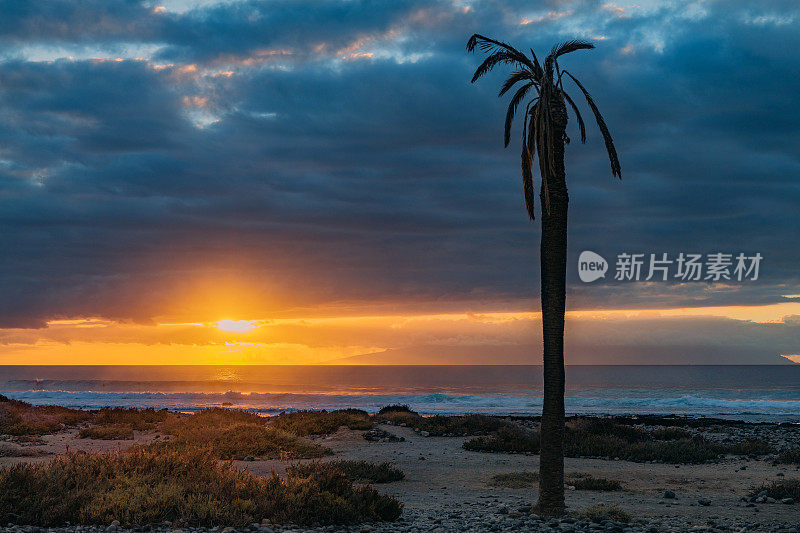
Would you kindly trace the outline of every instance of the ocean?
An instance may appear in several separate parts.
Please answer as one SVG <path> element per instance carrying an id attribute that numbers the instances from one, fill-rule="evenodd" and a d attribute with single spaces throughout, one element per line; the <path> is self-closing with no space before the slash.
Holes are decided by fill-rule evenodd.
<path id="1" fill-rule="evenodd" d="M 185 412 L 216 406 L 246 409 L 267 415 L 292 410 L 354 407 L 373 412 L 387 404 L 406 404 L 424 414 L 476 413 L 525 415 L 538 414 L 541 409 L 542 382 L 540 366 L 0 366 L 0 394 L 37 405 L 52 404 L 84 409 L 95 409 L 106 406 L 165 408 Z M 707 416 L 754 421 L 800 422 L 800 365 L 706 366 L 567 366 L 566 407 L 568 414 L 671 414 Z"/>

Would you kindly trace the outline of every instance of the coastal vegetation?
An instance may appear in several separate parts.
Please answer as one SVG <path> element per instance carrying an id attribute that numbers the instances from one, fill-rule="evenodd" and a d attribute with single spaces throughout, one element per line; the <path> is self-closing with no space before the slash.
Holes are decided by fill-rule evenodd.
<path id="1" fill-rule="evenodd" d="M 5 516 L 14 516 L 17 523 L 42 526 L 60 526 L 65 523 L 106 524 L 116 520 L 123 524 L 179 523 L 194 526 L 234 525 L 243 526 L 265 519 L 278 523 L 315 524 L 342 524 L 373 520 L 396 520 L 400 515 L 403 506 L 395 499 L 366 486 L 355 486 L 339 469 L 321 469 L 302 476 L 276 476 L 258 477 L 217 460 L 215 456 L 204 450 L 188 448 L 176 449 L 135 448 L 128 452 L 119 454 L 65 454 L 43 464 L 20 464 L 0 471 L 0 511 Z"/>
<path id="2" fill-rule="evenodd" d="M 622 490 L 622 485 L 619 481 L 577 472 L 565 473 L 565 484 L 577 490 L 600 491 L 606 492 Z M 515 489 L 528 488 L 534 487 L 538 483 L 539 477 L 538 472 L 528 471 L 519 471 L 500 474 L 493 476 L 488 483 L 489 486 Z"/>
<path id="3" fill-rule="evenodd" d="M 331 470 L 340 472 L 352 481 L 362 483 L 386 483 L 403 480 L 405 476 L 403 471 L 388 462 L 375 463 L 361 460 L 337 460 L 323 462 L 317 461 L 293 464 L 287 470 L 287 474 L 291 476 L 304 477 L 326 472 Z"/>

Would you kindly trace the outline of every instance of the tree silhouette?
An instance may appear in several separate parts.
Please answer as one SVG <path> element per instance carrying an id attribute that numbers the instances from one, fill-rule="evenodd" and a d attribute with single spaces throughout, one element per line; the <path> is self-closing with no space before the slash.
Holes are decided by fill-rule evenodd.
<path id="1" fill-rule="evenodd" d="M 512 125 L 518 108 L 524 106 L 521 164 L 524 197 L 528 214 L 533 221 L 535 201 L 532 170 L 534 157 L 538 158 L 541 179 L 540 194 L 542 233 L 540 252 L 541 274 L 541 298 L 543 333 L 543 370 L 544 384 L 542 416 L 538 512 L 548 515 L 560 515 L 565 510 L 563 445 L 565 428 L 564 397 L 565 380 L 563 348 L 565 305 L 568 202 L 564 162 L 565 145 L 570 142 L 565 130 L 568 122 L 567 103 L 573 109 L 578 125 L 581 142 L 585 142 L 585 124 L 576 104 L 563 88 L 563 77 L 568 77 L 583 94 L 601 132 L 610 161 L 612 174 L 621 179 L 621 168 L 609 130 L 593 99 L 578 79 L 558 65 L 559 57 L 578 50 L 595 48 L 593 44 L 580 40 L 572 40 L 554 46 L 541 65 L 533 51 L 528 56 L 507 44 L 475 33 L 467 42 L 467 51 L 474 52 L 476 48 L 488 55 L 474 73 L 472 83 L 501 63 L 511 65 L 516 69 L 505 81 L 499 92 L 500 97 L 517 87 L 508 106 L 505 119 L 504 144 L 509 145 Z"/>

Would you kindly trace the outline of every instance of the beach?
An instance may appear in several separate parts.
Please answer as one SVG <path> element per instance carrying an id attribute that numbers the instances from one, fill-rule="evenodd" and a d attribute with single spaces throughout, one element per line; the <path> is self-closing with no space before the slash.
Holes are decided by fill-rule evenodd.
<path id="1" fill-rule="evenodd" d="M 800 478 L 800 464 L 780 462 L 780 453 L 797 449 L 800 444 L 800 427 L 794 424 L 738 423 L 723 420 L 667 418 L 664 426 L 652 425 L 660 419 L 614 421 L 616 430 L 623 427 L 640 432 L 680 432 L 674 443 L 685 442 L 687 437 L 725 449 L 718 457 L 692 464 L 673 464 L 657 460 L 628 460 L 623 457 L 567 457 L 566 464 L 568 515 L 555 519 L 541 518 L 530 509 L 536 501 L 536 483 L 519 483 L 514 474 L 536 472 L 539 458 L 535 453 L 489 453 L 465 449 L 465 443 L 473 439 L 492 439 L 491 427 L 519 427 L 521 431 L 536 431 L 536 418 L 479 417 L 473 419 L 438 417 L 438 426 L 418 426 L 424 422 L 404 422 L 407 413 L 387 413 L 369 418 L 367 424 L 351 430 L 346 424 L 327 434 L 307 434 L 303 438 L 330 451 L 316 459 L 250 456 L 229 458 L 225 463 L 258 476 L 286 476 L 288 470 L 301 464 L 334 461 L 388 462 L 403 472 L 403 479 L 385 483 L 374 483 L 374 487 L 402 503 L 402 513 L 396 521 L 300 526 L 257 520 L 248 528 L 259 531 L 484 531 L 797 531 L 800 526 L 800 503 L 788 498 L 776 499 L 753 492 L 764 484 Z M 125 453 L 129 448 L 174 439 L 156 427 L 147 431 L 134 431 L 132 437 L 109 440 L 79 437 L 80 428 L 65 428 L 27 443 L 5 436 L 0 468 L 22 463 L 46 463 L 65 453 Z M 590 477 L 619 482 L 621 490 L 606 491 L 573 489 L 570 480 Z M 581 513 L 597 504 L 618 508 L 628 516 L 623 520 L 582 518 Z M 227 524 L 199 525 L 172 523 L 161 525 L 162 530 L 221 531 Z M 267 417 L 264 425 L 281 423 L 303 434 L 304 418 Z M 118 528 L 140 532 L 146 526 L 111 522 L 96 527 L 110 533 Z M 477 426 L 482 436 L 434 434 L 419 427 L 469 432 Z M 609 419 L 573 419 L 575 428 L 600 428 Z M 11 522 L 4 530 L 32 532 L 38 529 Z M 57 530 L 87 530 L 75 525 Z M 324 414 L 313 419 L 315 424 L 329 416 Z M 753 449 L 739 450 L 744 442 Z"/>

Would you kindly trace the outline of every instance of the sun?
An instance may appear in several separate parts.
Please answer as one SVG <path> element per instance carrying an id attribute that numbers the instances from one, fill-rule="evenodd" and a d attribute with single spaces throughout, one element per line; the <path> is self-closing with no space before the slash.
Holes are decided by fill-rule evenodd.
<path id="1" fill-rule="evenodd" d="M 217 324 L 217 328 L 226 332 L 243 333 L 248 332 L 258 327 L 256 322 L 244 320 L 234 320 L 226 319 L 224 320 L 220 320 Z"/>

